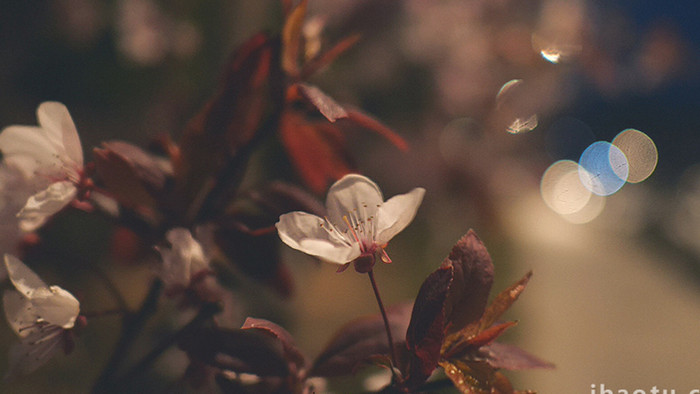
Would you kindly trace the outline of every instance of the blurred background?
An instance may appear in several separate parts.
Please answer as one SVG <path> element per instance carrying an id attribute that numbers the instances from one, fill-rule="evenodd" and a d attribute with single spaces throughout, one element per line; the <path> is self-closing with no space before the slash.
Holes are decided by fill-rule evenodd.
<path id="1" fill-rule="evenodd" d="M 459 237 L 472 227 L 487 245 L 496 265 L 495 293 L 533 269 L 533 281 L 507 316 L 520 322 L 504 339 L 558 365 L 555 370 L 508 373 L 518 387 L 546 393 L 590 393 L 592 385 L 629 390 L 674 389 L 681 393 L 700 388 L 696 370 L 700 359 L 700 103 L 700 6 L 693 1 L 563 0 L 445 0 L 441 2 L 373 0 L 310 0 L 305 34 L 325 47 L 352 33 L 361 33 L 361 42 L 310 81 L 340 102 L 361 108 L 401 134 L 412 148 L 404 153 L 372 133 L 347 135 L 359 169 L 378 183 L 387 197 L 421 185 L 428 191 L 414 224 L 392 241 L 388 251 L 395 263 L 375 269 L 386 303 L 413 300 L 423 279 L 437 267 Z M 31 0 L 5 4 L 0 15 L 0 125 L 36 124 L 35 111 L 40 101 L 57 100 L 67 105 L 78 128 L 86 155 L 103 140 L 122 139 L 144 146 L 161 133 L 178 138 L 186 122 L 218 87 L 220 71 L 232 49 L 259 30 L 278 31 L 283 14 L 277 1 Z M 307 356 L 317 355 L 336 329 L 350 318 L 377 311 L 368 280 L 350 270 L 342 274 L 286 247 L 281 254 L 295 277 L 296 295 L 285 301 L 268 292 L 262 299 L 250 283 L 236 290 L 242 305 L 236 314 L 270 318 L 290 330 Z M 118 317 L 91 322 L 73 355 L 59 358 L 26 379 L 7 384 L 8 392 L 33 392 L 50 384 L 53 392 L 84 392 L 92 385 L 115 343 Z M 108 269 L 129 302 L 137 306 L 147 287 L 149 269 L 120 265 Z M 61 241 L 84 249 L 108 247 L 107 234 L 81 231 L 80 226 L 102 227 L 87 217 L 66 219 L 77 230 L 61 235 Z M 84 288 L 95 310 L 108 296 L 79 272 L 46 271 L 43 275 L 70 290 Z M 182 374 L 186 361 L 173 350 L 155 368 L 162 382 Z M 273 158 L 251 168 L 252 175 L 289 174 Z M 0 330 L 0 352 L 16 339 L 6 324 Z M 595 173 L 601 182 L 588 184 L 578 176 L 580 166 Z M 340 382 L 330 384 L 339 392 L 363 389 Z M 620 166 L 611 165 L 612 150 L 623 153 Z M 590 145 L 603 140 L 605 161 Z M 273 141 L 266 154 L 280 153 Z"/>

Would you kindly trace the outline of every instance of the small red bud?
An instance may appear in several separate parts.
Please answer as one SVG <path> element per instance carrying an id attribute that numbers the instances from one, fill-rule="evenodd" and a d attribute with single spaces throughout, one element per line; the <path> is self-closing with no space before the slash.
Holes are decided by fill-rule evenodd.
<path id="1" fill-rule="evenodd" d="M 79 315 L 76 319 L 74 326 L 74 330 L 75 330 L 77 334 L 86 327 L 88 322 L 86 317 L 82 315 Z"/>

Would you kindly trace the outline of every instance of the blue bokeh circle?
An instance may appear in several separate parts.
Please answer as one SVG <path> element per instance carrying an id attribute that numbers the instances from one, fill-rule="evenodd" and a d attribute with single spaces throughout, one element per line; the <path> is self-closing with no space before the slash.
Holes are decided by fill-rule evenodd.
<path id="1" fill-rule="evenodd" d="M 579 160 L 579 177 L 584 186 L 593 193 L 602 196 L 606 196 L 616 193 L 626 183 L 629 172 L 629 166 L 625 154 L 617 147 L 609 142 L 601 141 L 597 141 L 590 145 L 582 154 Z"/>

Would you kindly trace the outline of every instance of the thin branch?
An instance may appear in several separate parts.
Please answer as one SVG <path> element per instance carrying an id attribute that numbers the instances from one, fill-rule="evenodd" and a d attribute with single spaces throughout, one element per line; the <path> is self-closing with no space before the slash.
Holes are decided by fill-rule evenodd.
<path id="1" fill-rule="evenodd" d="M 187 324 L 179 330 L 163 340 L 158 344 L 145 356 L 137 363 L 120 379 L 125 385 L 135 381 L 150 368 L 151 365 L 169 348 L 176 343 L 181 338 L 208 320 L 214 315 L 222 311 L 222 307 L 217 303 L 205 303 L 200 309 L 197 315 Z"/>
<path id="2" fill-rule="evenodd" d="M 113 379 L 120 365 L 126 357 L 131 346 L 139 334 L 143 329 L 149 317 L 155 312 L 162 287 L 162 282 L 156 279 L 153 282 L 148 293 L 139 309 L 136 313 L 125 316 L 120 337 L 116 344 L 114 352 L 108 361 L 92 390 L 93 393 L 104 393 L 116 390 L 116 387 L 112 387 Z"/>
<path id="3" fill-rule="evenodd" d="M 93 264 L 83 264 L 87 267 L 89 267 L 104 284 L 106 289 L 111 293 L 118 306 L 118 308 L 125 313 L 129 312 L 129 308 L 128 304 L 119 290 L 111 279 L 102 269 L 97 266 Z"/>

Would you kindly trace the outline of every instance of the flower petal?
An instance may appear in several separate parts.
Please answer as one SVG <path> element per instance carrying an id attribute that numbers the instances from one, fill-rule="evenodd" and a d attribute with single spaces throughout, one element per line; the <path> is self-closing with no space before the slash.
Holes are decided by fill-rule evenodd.
<path id="1" fill-rule="evenodd" d="M 359 244 L 355 243 L 348 246 L 344 245 L 340 247 L 325 240 L 311 239 L 304 239 L 300 241 L 298 250 L 302 251 L 308 254 L 319 258 L 326 262 L 336 264 L 343 265 L 349 263 L 361 255 Z"/>
<path id="2" fill-rule="evenodd" d="M 292 212 L 280 216 L 280 220 L 275 224 L 281 240 L 289 246 L 295 249 L 335 264 L 344 264 L 351 261 L 360 255 L 359 243 L 346 241 L 345 235 L 338 233 L 337 229 L 330 229 L 323 226 L 328 226 L 324 219 L 304 212 Z"/>
<path id="3" fill-rule="evenodd" d="M 50 286 L 50 293 L 35 297 L 31 299 L 35 311 L 43 320 L 51 324 L 59 326 L 65 329 L 69 329 L 73 327 L 76 319 L 80 311 L 80 303 L 71 293 L 57 286 Z"/>
<path id="4" fill-rule="evenodd" d="M 25 337 L 30 334 L 31 331 L 25 328 L 32 326 L 39 317 L 33 310 L 31 301 L 23 296 L 19 292 L 11 290 L 6 290 L 3 294 L 3 307 L 7 322 L 16 334 L 21 337 Z"/>
<path id="5" fill-rule="evenodd" d="M 66 106 L 58 102 L 44 102 L 37 108 L 37 115 L 40 126 L 46 130 L 46 136 L 57 149 L 60 155 L 66 155 L 62 160 L 68 159 L 79 166 L 83 167 L 83 154 L 81 145 L 77 130 Z"/>
<path id="6" fill-rule="evenodd" d="M 54 182 L 46 189 L 30 197 L 24 207 L 17 215 L 20 220 L 20 228 L 26 232 L 33 231 L 43 225 L 48 218 L 62 209 L 72 201 L 77 194 L 77 190 L 74 184 L 68 181 Z"/>
<path id="7" fill-rule="evenodd" d="M 31 298 L 39 289 L 48 290 L 48 285 L 44 282 L 29 268 L 20 260 L 14 256 L 5 253 L 4 258 L 4 263 L 8 273 L 9 277 L 17 291 L 27 298 Z"/>
<path id="8" fill-rule="evenodd" d="M 190 273 L 188 264 L 179 254 L 175 253 L 172 249 L 156 247 L 156 249 L 160 252 L 163 264 L 156 270 L 157 275 L 163 282 L 167 288 L 178 286 L 187 287 L 190 281 Z"/>
<path id="9" fill-rule="evenodd" d="M 15 331 L 21 336 L 26 336 L 18 329 L 28 327 L 40 318 L 48 323 L 60 326 L 66 329 L 72 328 L 79 313 L 79 302 L 71 293 L 57 286 L 48 287 L 35 273 L 16 257 L 5 254 L 5 264 L 10 278 L 17 291 L 6 291 L 3 295 L 3 301 L 5 308 L 5 313 L 8 321 Z"/>
<path id="10" fill-rule="evenodd" d="M 173 245 L 172 250 L 186 260 L 189 270 L 194 273 L 202 270 L 208 268 L 208 262 L 206 258 L 201 244 L 194 238 L 189 230 L 184 228 L 177 228 L 170 230 L 166 235 L 166 239 Z"/>
<path id="11" fill-rule="evenodd" d="M 403 230 L 414 218 L 425 194 L 425 189 L 421 188 L 416 188 L 408 193 L 394 196 L 383 204 L 377 211 L 377 229 L 378 233 L 375 238 L 376 243 L 380 245 L 385 244 L 397 234 Z"/>
<path id="12" fill-rule="evenodd" d="M 189 286 L 192 275 L 208 268 L 209 268 L 209 259 L 205 254 L 201 245 L 198 241 L 194 239 L 190 231 L 184 228 L 174 228 L 167 232 L 166 238 L 172 246 L 171 248 L 157 248 L 162 257 L 163 263 L 159 272 L 159 276 L 168 287 L 180 285 L 185 287 Z"/>
<path id="13" fill-rule="evenodd" d="M 0 150 L 3 156 L 3 161 L 14 164 L 22 173 L 26 177 L 32 177 L 37 172 L 50 174 L 61 170 L 61 162 L 55 147 L 46 137 L 46 133 L 42 128 L 33 126 L 22 126 L 16 125 L 5 128 L 0 135 Z"/>
<path id="14" fill-rule="evenodd" d="M 350 215 L 358 215 L 365 219 L 371 216 L 374 216 L 377 209 L 383 202 L 383 197 L 381 191 L 377 185 L 367 177 L 356 174 L 348 174 L 333 184 L 329 190 L 326 202 L 327 213 L 331 222 L 332 223 L 342 229 L 346 228 L 343 216 Z"/>
<path id="15" fill-rule="evenodd" d="M 4 379 L 12 379 L 24 375 L 30 374 L 44 364 L 62 349 L 63 338 L 61 329 L 55 326 L 51 326 L 52 331 L 45 340 L 38 342 L 30 341 L 12 345 L 9 350 L 9 369 Z"/>

